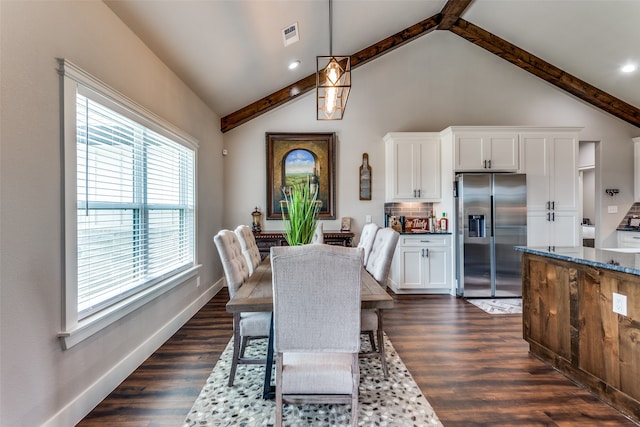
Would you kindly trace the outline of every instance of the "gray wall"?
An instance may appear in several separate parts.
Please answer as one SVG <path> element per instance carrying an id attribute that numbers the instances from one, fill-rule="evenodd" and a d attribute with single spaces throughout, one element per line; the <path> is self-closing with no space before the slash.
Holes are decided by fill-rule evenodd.
<path id="1" fill-rule="evenodd" d="M 600 218 L 598 222 L 600 238 L 612 247 L 615 243 L 615 228 L 633 202 L 633 146 L 631 138 L 640 135 L 640 130 L 576 99 L 528 73 L 448 32 L 435 31 L 351 72 L 352 86 L 344 120 L 337 122 L 320 122 L 315 120 L 313 92 L 224 134 L 224 143 L 230 154 L 224 158 L 226 183 L 252 183 L 225 193 L 225 226 L 231 226 L 241 221 L 249 221 L 254 206 L 265 207 L 265 132 L 336 132 L 338 141 L 337 156 L 337 216 L 353 217 L 352 229 L 358 233 L 369 213 L 378 224 L 383 224 L 384 184 L 384 146 L 382 138 L 387 132 L 420 131 L 440 131 L 451 125 L 581 126 L 580 140 L 601 141 L 596 172 L 596 186 L 603 188 L 619 188 L 622 192 L 612 200 L 602 200 L 598 188 L 595 194 L 595 216 Z M 359 201 L 358 196 L 358 168 L 363 152 L 368 152 L 373 178 L 372 201 Z M 282 230 L 282 224 L 278 221 L 266 221 L 265 230 Z M 608 214 L 605 203 L 619 206 L 618 214 Z M 325 223 L 324 229 L 339 229 L 337 220 Z M 443 210 L 437 203 L 434 208 L 438 213 Z"/>
<path id="2" fill-rule="evenodd" d="M 0 28 L 2 60 L 0 68 L 1 118 L 0 184 L 1 194 L 0 227 L 1 332 L 0 345 L 0 426 L 37 426 L 45 424 L 72 426 L 150 354 L 208 299 L 222 272 L 211 238 L 221 225 L 223 192 L 222 135 L 219 131 L 219 119 L 100 1 L 0 1 Z M 198 189 L 198 256 L 203 265 L 199 279 L 184 284 L 69 350 L 63 351 L 56 337 L 61 328 L 62 274 L 62 206 L 59 90 L 56 57 L 64 57 L 199 140 Z"/>

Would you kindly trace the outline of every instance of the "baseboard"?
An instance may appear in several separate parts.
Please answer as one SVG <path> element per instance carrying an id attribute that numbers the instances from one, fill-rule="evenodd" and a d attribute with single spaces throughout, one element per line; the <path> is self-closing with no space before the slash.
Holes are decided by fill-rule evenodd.
<path id="1" fill-rule="evenodd" d="M 204 292 L 183 310 L 171 319 L 106 373 L 44 423 L 42 427 L 52 427 L 76 425 L 80 421 L 105 398 L 125 379 L 136 369 L 199 310 L 225 286 L 225 281 L 221 278 Z"/>

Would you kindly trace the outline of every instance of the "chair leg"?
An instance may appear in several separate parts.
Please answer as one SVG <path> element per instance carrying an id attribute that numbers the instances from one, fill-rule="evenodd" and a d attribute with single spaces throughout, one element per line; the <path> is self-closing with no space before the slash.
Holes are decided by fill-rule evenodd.
<path id="1" fill-rule="evenodd" d="M 387 363 L 385 355 L 384 341 L 383 318 L 383 313 L 382 309 L 377 311 L 378 317 L 378 329 L 377 331 L 378 351 L 380 358 L 385 379 L 388 378 L 388 370 Z"/>
<path id="2" fill-rule="evenodd" d="M 368 339 L 372 348 L 372 352 L 377 352 L 376 343 L 374 337 L 374 332 L 372 331 L 367 331 L 367 333 Z"/>
<path id="3" fill-rule="evenodd" d="M 237 367 L 240 356 L 240 350 L 241 342 L 239 322 L 240 318 L 240 313 L 234 313 L 233 324 L 233 335 L 234 341 L 233 348 L 232 363 L 229 376 L 228 383 L 229 387 L 233 386 L 233 384 Z"/>
<path id="4" fill-rule="evenodd" d="M 276 404 L 275 423 L 275 427 L 282 427 L 283 419 L 283 398 L 281 384 L 282 384 L 283 354 L 279 352 L 276 356 Z"/>
<path id="5" fill-rule="evenodd" d="M 247 345 L 250 339 L 247 337 L 242 337 L 242 340 L 239 354 L 239 358 L 243 358 L 244 356 Z"/>
<path id="6" fill-rule="evenodd" d="M 351 427 L 358 427 L 359 409 L 359 384 L 360 380 L 359 365 L 359 359 L 358 355 L 354 355 L 352 362 L 352 369 L 353 375 L 352 392 L 351 415 Z"/>

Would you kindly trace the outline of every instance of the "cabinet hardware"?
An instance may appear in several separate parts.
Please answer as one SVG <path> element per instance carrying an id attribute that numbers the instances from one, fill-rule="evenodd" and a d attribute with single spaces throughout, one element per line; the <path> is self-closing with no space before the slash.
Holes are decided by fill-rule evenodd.
<path id="1" fill-rule="evenodd" d="M 432 241 L 428 240 L 420 240 L 421 243 L 429 243 Z"/>
<path id="2" fill-rule="evenodd" d="M 545 208 L 548 210 L 550 209 L 550 201 L 547 201 L 546 204 Z"/>
<path id="3" fill-rule="evenodd" d="M 548 212 L 546 215 L 547 222 L 548 221 L 550 222 L 551 221 L 550 217 L 550 213 Z"/>
<path id="4" fill-rule="evenodd" d="M 555 222 L 555 214 L 553 211 L 551 214 L 551 221 Z"/>
<path id="5" fill-rule="evenodd" d="M 490 170 L 491 166 L 491 160 L 488 160 L 488 167 Z"/>
<path id="6" fill-rule="evenodd" d="M 484 166 L 483 166 L 486 170 L 487 166 L 487 162 L 485 159 L 483 162 Z"/>
<path id="7" fill-rule="evenodd" d="M 425 252 L 426 252 L 425 257 L 429 257 L 429 249 L 427 248 L 426 247 Z"/>
<path id="8" fill-rule="evenodd" d="M 555 210 L 555 201 L 552 201 L 551 204 L 551 210 Z"/>

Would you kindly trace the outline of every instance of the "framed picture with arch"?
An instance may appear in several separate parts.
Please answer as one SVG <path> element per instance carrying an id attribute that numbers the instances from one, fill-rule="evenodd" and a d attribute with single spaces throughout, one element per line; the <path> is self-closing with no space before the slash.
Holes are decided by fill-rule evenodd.
<path id="1" fill-rule="evenodd" d="M 312 191 L 318 189 L 318 199 L 321 203 L 319 219 L 336 219 L 335 195 L 336 191 L 335 164 L 335 133 L 266 133 L 267 185 L 267 219 L 281 219 L 286 207 L 283 206 L 284 194 L 291 185 L 301 182 L 308 183 Z"/>

